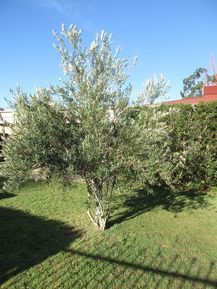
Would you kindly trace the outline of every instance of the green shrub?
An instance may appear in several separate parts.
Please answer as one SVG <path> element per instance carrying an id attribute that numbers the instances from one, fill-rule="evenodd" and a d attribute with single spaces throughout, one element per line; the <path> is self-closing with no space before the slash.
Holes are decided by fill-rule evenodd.
<path id="1" fill-rule="evenodd" d="M 196 185 L 201 186 L 209 186 L 217 184 L 217 101 L 210 103 L 202 103 L 194 106 L 182 104 L 171 106 L 165 105 L 144 107 L 143 109 L 139 108 L 132 109 L 131 115 L 139 124 L 140 130 L 136 141 L 137 147 L 135 155 L 134 169 L 139 177 L 140 182 L 150 185 L 155 185 L 166 184 L 171 187 Z"/>

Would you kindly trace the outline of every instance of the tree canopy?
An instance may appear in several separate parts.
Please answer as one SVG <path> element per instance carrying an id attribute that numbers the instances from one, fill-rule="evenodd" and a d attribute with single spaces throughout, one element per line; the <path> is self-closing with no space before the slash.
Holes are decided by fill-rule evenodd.
<path id="1" fill-rule="evenodd" d="M 184 79 L 183 80 L 183 89 L 180 93 L 182 98 L 203 96 L 202 95 L 202 91 L 205 73 L 207 72 L 207 69 L 203 68 L 198 68 L 188 77 Z"/>
<path id="2" fill-rule="evenodd" d="M 4 147 L 4 154 L 6 161 L 5 171 L 8 178 L 5 188 L 10 191 L 19 187 L 21 183 L 30 178 L 33 171 L 37 170 L 46 173 L 46 178 L 55 177 L 66 180 L 71 178 L 75 175 L 81 176 L 87 184 L 88 194 L 87 211 L 92 221 L 99 229 L 104 230 L 110 215 L 110 203 L 112 199 L 120 168 L 123 164 L 124 147 L 126 146 L 130 128 L 127 118 L 129 95 L 132 87 L 127 81 L 128 77 L 126 71 L 130 65 L 129 60 L 120 56 L 120 49 L 113 50 L 111 36 L 102 31 L 88 47 L 83 47 L 81 31 L 73 25 L 66 29 L 63 24 L 60 35 L 54 32 L 58 42 L 55 46 L 61 57 L 61 63 L 65 76 L 59 86 L 52 86 L 48 89 L 39 89 L 33 94 L 27 94 L 18 89 L 15 94 L 16 98 L 15 102 L 16 114 L 13 134 L 6 143 Z"/>
<path id="3" fill-rule="evenodd" d="M 151 78 L 144 81 L 142 93 L 141 91 L 138 98 L 138 103 L 143 105 L 146 104 L 153 104 L 155 100 L 156 100 L 161 97 L 165 97 L 171 86 L 171 82 L 167 80 L 163 74 L 159 74 L 161 75 L 158 77 L 155 75 Z"/>

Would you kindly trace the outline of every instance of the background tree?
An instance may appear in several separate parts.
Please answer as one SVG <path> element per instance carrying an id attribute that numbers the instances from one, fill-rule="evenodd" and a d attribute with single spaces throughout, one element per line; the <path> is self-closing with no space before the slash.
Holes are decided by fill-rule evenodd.
<path id="1" fill-rule="evenodd" d="M 127 119 L 128 105 L 128 98 L 132 87 L 126 83 L 128 78 L 125 72 L 129 65 L 128 59 L 119 57 L 120 49 L 113 50 L 111 46 L 111 36 L 102 31 L 96 38 L 89 47 L 83 49 L 81 33 L 76 26 L 70 26 L 68 30 L 62 25 L 61 35 L 54 32 L 59 44 L 55 46 L 61 57 L 61 65 L 65 74 L 65 78 L 59 86 L 51 86 L 49 90 L 40 90 L 32 95 L 28 95 L 19 90 L 16 94 L 17 98 L 15 103 L 16 111 L 16 120 L 13 135 L 6 143 L 4 150 L 6 165 L 5 172 L 8 178 L 5 188 L 11 190 L 18 187 L 20 183 L 31 177 L 32 170 L 39 169 L 48 172 L 46 176 L 51 177 L 55 176 L 62 179 L 69 178 L 76 174 L 81 176 L 85 181 L 87 185 L 88 194 L 87 211 L 92 221 L 100 230 L 104 230 L 111 214 L 111 204 L 120 169 L 124 163 L 124 153 L 130 129 L 129 119 Z"/>
<path id="2" fill-rule="evenodd" d="M 205 73 L 207 73 L 207 70 L 204 68 L 198 68 L 188 77 L 183 80 L 183 89 L 180 93 L 182 98 L 193 97 L 202 96 L 202 91 Z"/>
<path id="3" fill-rule="evenodd" d="M 159 78 L 155 75 L 154 74 L 153 78 L 149 79 L 144 82 L 144 86 L 143 91 L 139 94 L 138 99 L 138 104 L 142 105 L 147 104 L 153 104 L 155 100 L 159 98 L 160 97 L 165 97 L 171 86 L 171 82 L 167 80 L 166 79 L 161 73 L 159 77 Z"/>
<path id="4" fill-rule="evenodd" d="M 75 142 L 72 138 L 72 135 L 67 135 L 66 119 L 62 107 L 52 100 L 51 96 L 46 89 L 39 89 L 32 95 L 24 93 L 19 86 L 15 92 L 16 99 L 14 100 L 15 116 L 15 122 L 12 128 L 12 135 L 7 138 L 3 147 L 3 153 L 5 160 L 5 174 L 7 178 L 7 181 L 4 186 L 6 191 L 16 191 L 26 180 L 30 179 L 35 171 L 45 174 L 47 178 L 56 175 L 65 174 L 69 166 L 65 154 L 66 149 L 69 141 L 71 150 Z"/>

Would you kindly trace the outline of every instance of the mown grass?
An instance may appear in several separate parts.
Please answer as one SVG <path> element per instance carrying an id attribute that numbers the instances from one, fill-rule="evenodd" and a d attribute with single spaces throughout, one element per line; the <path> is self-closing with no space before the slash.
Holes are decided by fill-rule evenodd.
<path id="1" fill-rule="evenodd" d="M 56 184 L 49 184 L 37 182 L 28 184 L 18 195 L 1 194 L 0 201 L 0 288 L 94 288 L 163 288 L 217 288 L 217 193 L 213 191 L 205 194 L 192 192 L 184 193 L 172 193 L 168 191 L 157 189 L 155 196 L 147 196 L 143 191 L 117 195 L 114 215 L 107 230 L 102 233 L 95 231 L 85 212 L 86 188 L 83 183 L 78 183 L 69 189 Z"/>

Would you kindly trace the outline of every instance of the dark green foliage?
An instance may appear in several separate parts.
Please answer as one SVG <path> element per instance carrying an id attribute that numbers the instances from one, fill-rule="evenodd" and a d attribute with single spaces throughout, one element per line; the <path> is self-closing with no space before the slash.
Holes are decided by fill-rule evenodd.
<path id="1" fill-rule="evenodd" d="M 217 102 L 211 103 L 203 103 L 193 106 L 189 105 L 185 105 L 149 107 L 139 112 L 137 117 L 141 127 L 140 154 L 135 157 L 139 160 L 140 175 L 144 184 L 153 185 L 165 184 L 171 187 L 190 187 L 194 186 L 203 187 L 214 185 L 217 183 Z M 155 121 L 157 114 L 162 115 Z M 148 131 L 152 131 L 149 136 Z"/>
<path id="2" fill-rule="evenodd" d="M 178 166 L 182 172 L 179 180 L 184 183 L 188 182 L 209 185 L 216 183 L 217 179 L 217 132 L 216 128 L 217 124 L 217 102 L 214 103 L 206 103 L 193 106 L 185 106 L 180 107 L 179 112 L 174 118 L 173 121 L 176 143 L 175 147 L 175 151 L 180 152 L 183 159 L 182 165 Z"/>
<path id="3" fill-rule="evenodd" d="M 183 80 L 183 91 L 180 92 L 182 98 L 193 97 L 201 96 L 202 95 L 203 79 L 204 74 L 208 71 L 204 68 L 197 68 L 194 73 L 188 77 Z"/>

